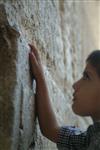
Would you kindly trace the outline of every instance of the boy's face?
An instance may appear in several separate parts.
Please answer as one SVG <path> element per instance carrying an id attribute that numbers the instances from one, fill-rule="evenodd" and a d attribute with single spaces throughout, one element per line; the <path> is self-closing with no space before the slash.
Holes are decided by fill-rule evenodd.
<path id="1" fill-rule="evenodd" d="M 87 63 L 86 67 L 83 73 L 83 77 L 79 80 L 73 85 L 74 91 L 75 89 L 73 96 L 74 96 L 73 101 L 72 108 L 75 113 L 81 116 L 91 116 L 93 120 L 97 120 L 100 119 L 100 78 L 97 74 L 94 68 L 91 64 Z"/>

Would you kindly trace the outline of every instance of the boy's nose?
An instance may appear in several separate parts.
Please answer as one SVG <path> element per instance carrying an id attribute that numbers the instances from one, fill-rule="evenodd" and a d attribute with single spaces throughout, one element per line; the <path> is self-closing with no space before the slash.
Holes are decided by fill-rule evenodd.
<path id="1" fill-rule="evenodd" d="M 73 87 L 74 91 L 76 88 L 76 82 L 75 82 L 72 87 Z"/>
<path id="2" fill-rule="evenodd" d="M 73 86 L 72 86 L 75 91 L 78 89 L 79 85 L 78 83 L 80 82 L 78 81 L 74 83 Z"/>

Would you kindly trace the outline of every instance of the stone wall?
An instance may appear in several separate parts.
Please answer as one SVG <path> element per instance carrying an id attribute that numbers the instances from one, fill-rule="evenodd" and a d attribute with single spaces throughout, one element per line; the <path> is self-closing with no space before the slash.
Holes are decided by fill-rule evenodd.
<path id="1" fill-rule="evenodd" d="M 91 118 L 82 118 L 77 116 L 73 113 L 71 109 L 72 87 L 73 82 L 77 80 L 81 75 L 82 71 L 84 67 L 86 57 L 88 53 L 94 49 L 100 48 L 98 43 L 100 34 L 98 34 L 100 30 L 99 28 L 100 18 L 99 11 L 100 5 L 99 1 L 93 0 L 89 2 L 87 1 L 84 2 L 71 0 L 22 0 L 1 0 L 0 3 L 0 59 L 0 150 L 33 150 L 31 149 L 40 150 L 56 150 L 56 145 L 41 135 L 37 119 L 36 120 L 34 96 L 35 88 L 35 83 L 32 83 L 31 76 L 29 72 L 29 63 L 28 56 L 29 50 L 28 43 L 35 41 L 39 51 L 43 65 L 52 105 L 56 116 L 60 125 L 75 125 L 85 129 L 91 122 Z"/>

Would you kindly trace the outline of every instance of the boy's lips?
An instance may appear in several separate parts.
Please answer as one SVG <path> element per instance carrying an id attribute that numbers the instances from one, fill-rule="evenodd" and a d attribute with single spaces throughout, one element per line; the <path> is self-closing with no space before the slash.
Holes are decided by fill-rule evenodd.
<path id="1" fill-rule="evenodd" d="M 75 92 L 73 95 L 73 101 L 75 101 L 76 97 Z"/>

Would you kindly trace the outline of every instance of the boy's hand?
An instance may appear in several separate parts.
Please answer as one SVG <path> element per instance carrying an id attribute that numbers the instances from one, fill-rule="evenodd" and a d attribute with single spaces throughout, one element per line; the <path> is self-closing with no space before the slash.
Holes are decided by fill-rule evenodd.
<path id="1" fill-rule="evenodd" d="M 38 51 L 34 45 L 29 44 L 30 48 L 31 48 L 31 52 L 29 53 L 30 65 L 33 76 L 36 80 L 37 81 L 36 90 L 36 96 L 35 94 L 36 104 L 37 112 L 40 128 L 43 135 L 52 141 L 56 143 L 58 138 L 58 134 L 60 130 L 60 129 L 57 122 L 56 118 L 51 105 L 48 91 L 47 85 L 44 77 L 42 65 L 40 59 L 38 52 Z"/>
<path id="2" fill-rule="evenodd" d="M 31 44 L 29 44 L 29 46 L 31 50 L 29 54 L 29 58 L 30 64 L 31 69 L 33 78 L 37 79 L 36 80 L 42 77 L 43 79 L 44 74 L 43 73 L 43 69 L 39 55 L 37 48 L 33 45 Z"/>

